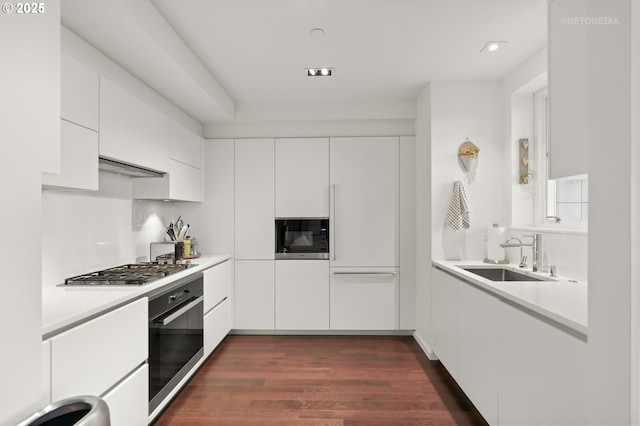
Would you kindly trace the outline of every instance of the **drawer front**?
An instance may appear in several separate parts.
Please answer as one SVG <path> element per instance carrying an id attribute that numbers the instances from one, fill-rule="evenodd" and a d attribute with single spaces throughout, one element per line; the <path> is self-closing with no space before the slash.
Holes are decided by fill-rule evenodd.
<path id="1" fill-rule="evenodd" d="M 52 400 L 56 401 L 68 397 L 86 394 L 101 395 L 144 362 L 148 357 L 148 301 L 146 297 L 94 319 L 52 338 L 52 357 L 51 370 Z"/>
<path id="2" fill-rule="evenodd" d="M 218 345 L 230 331 L 231 327 L 230 303 L 228 299 L 227 299 L 210 312 L 204 316 L 204 355 L 205 357 L 212 353 Z"/>
<path id="3" fill-rule="evenodd" d="M 148 366 L 146 363 L 103 397 L 109 408 L 111 426 L 144 426 L 148 424 L 148 399 L 149 377 Z"/>
<path id="4" fill-rule="evenodd" d="M 231 279 L 231 261 L 228 260 L 211 268 L 204 271 L 204 312 L 206 313 L 216 306 L 219 303 L 230 295 Z"/>

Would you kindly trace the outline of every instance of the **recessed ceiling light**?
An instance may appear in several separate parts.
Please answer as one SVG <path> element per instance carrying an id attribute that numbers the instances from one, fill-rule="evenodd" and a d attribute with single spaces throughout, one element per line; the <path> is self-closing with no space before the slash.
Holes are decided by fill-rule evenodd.
<path id="1" fill-rule="evenodd" d="M 321 77 L 332 76 L 335 71 L 335 69 L 334 68 L 326 67 L 323 67 L 319 68 L 305 68 L 307 76 L 312 77 Z"/>
<path id="2" fill-rule="evenodd" d="M 494 52 L 498 50 L 499 50 L 502 45 L 507 43 L 507 41 L 488 41 L 483 47 L 480 52 Z"/>
<path id="3" fill-rule="evenodd" d="M 310 32 L 311 36 L 316 37 L 322 37 L 325 33 L 325 31 L 321 28 L 313 28 Z"/>

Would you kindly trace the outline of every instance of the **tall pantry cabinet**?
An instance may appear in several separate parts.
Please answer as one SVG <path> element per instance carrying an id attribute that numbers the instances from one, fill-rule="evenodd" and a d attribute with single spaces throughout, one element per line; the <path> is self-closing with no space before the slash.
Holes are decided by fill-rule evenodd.
<path id="1" fill-rule="evenodd" d="M 274 139 L 236 139 L 235 144 L 234 200 L 235 216 L 235 285 L 234 289 L 235 305 L 235 318 L 234 327 L 238 329 L 274 329 L 275 325 L 274 205 Z"/>
<path id="2" fill-rule="evenodd" d="M 399 166 L 400 150 L 398 137 L 353 137 L 349 138 L 331 138 L 330 146 L 331 222 L 331 254 L 330 317 L 331 329 L 368 330 L 391 330 L 399 328 Z"/>

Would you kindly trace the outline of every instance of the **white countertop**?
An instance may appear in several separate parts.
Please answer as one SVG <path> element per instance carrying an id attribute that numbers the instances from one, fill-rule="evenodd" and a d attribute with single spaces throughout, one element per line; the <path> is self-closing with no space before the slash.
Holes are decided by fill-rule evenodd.
<path id="1" fill-rule="evenodd" d="M 162 287 L 170 284 L 179 279 L 212 267 L 229 259 L 229 255 L 204 255 L 191 261 L 194 265 L 185 270 L 145 285 L 137 286 L 47 286 L 43 288 L 42 299 L 43 321 L 42 331 L 43 337 L 47 338 L 97 315 L 106 312 L 143 296 Z"/>
<path id="2" fill-rule="evenodd" d="M 550 277 L 548 273 L 537 273 L 521 269 L 516 265 L 493 265 L 478 261 L 436 261 L 432 261 L 433 265 L 502 298 L 576 332 L 576 335 L 582 336 L 586 339 L 588 327 L 588 286 L 586 282 L 571 282 L 569 277 Z M 457 266 L 467 267 L 472 266 L 480 268 L 505 267 L 514 271 L 544 278 L 549 281 L 491 281 L 463 269 Z"/>

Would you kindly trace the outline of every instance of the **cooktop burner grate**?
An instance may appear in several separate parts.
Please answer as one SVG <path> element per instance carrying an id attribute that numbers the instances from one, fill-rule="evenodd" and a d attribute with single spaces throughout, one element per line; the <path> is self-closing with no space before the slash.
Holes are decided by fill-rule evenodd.
<path id="1" fill-rule="evenodd" d="M 146 263 L 129 264 L 106 269 L 65 279 L 65 285 L 142 285 L 165 277 L 172 274 L 180 272 L 188 268 L 190 264 L 168 264 Z"/>

